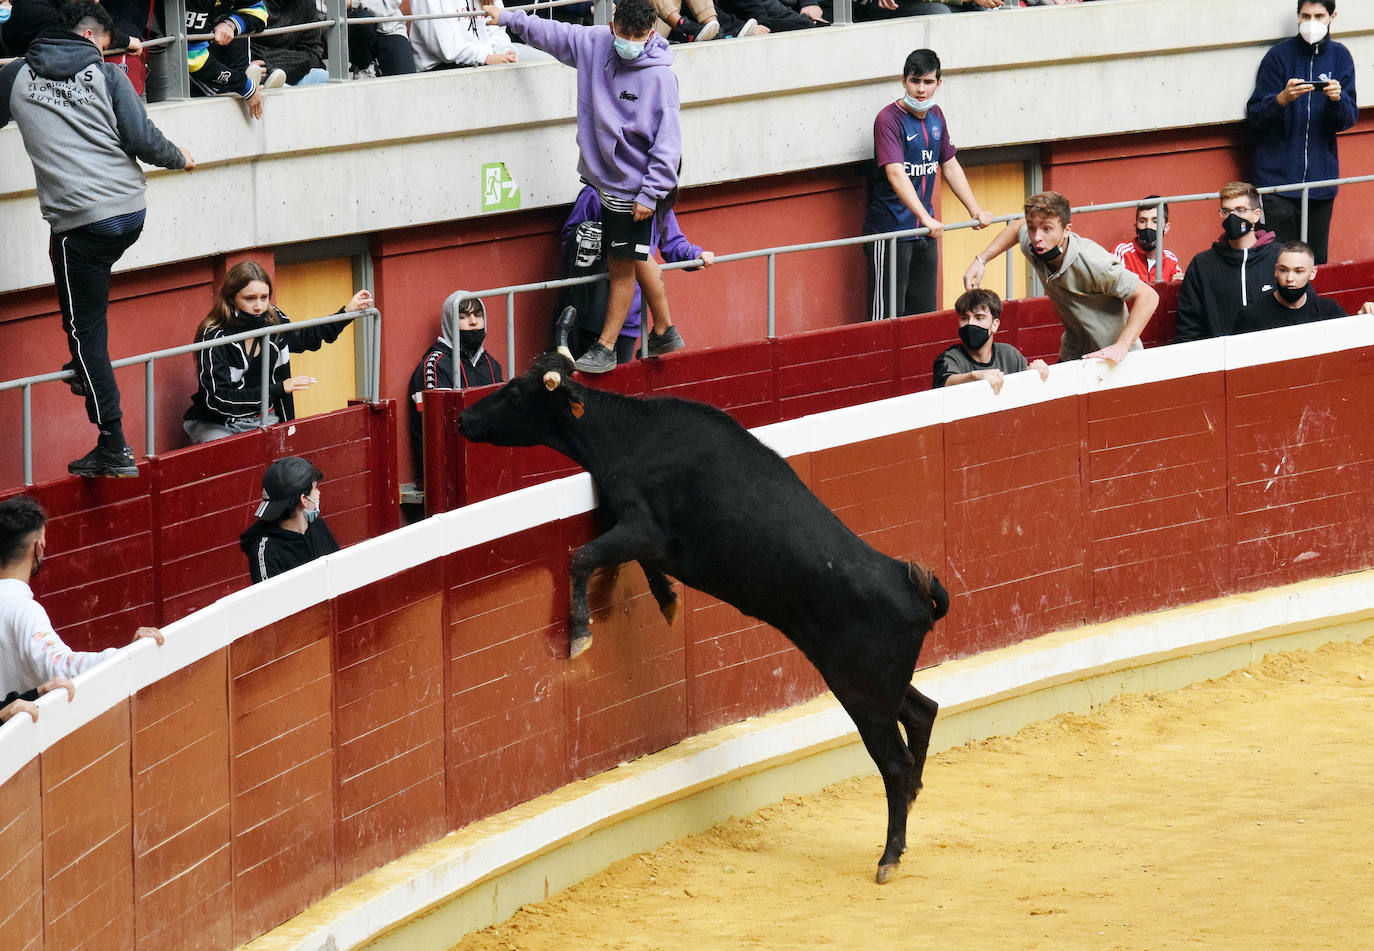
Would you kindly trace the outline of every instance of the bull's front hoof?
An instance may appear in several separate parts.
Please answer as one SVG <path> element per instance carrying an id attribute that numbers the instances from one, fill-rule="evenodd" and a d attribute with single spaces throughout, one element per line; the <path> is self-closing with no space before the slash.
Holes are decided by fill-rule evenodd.
<path id="1" fill-rule="evenodd" d="M 893 875 L 895 875 L 899 868 L 899 863 L 895 862 L 886 864 L 880 864 L 877 871 L 876 880 L 877 884 L 886 884 Z"/>
<path id="2" fill-rule="evenodd" d="M 569 644 L 568 659 L 573 659 L 577 657 L 587 649 L 592 644 L 592 637 L 589 633 L 581 636 L 571 638 Z"/>

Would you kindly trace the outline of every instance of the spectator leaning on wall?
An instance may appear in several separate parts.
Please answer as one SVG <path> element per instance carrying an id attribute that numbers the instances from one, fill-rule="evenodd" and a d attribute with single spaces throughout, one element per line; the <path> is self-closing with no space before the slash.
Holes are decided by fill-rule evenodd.
<path id="1" fill-rule="evenodd" d="M 120 398 L 108 352 L 107 312 L 111 268 L 142 232 L 146 210 L 144 174 L 137 160 L 170 169 L 195 168 L 191 154 L 168 141 L 148 119 L 145 109 L 125 74 L 116 66 L 102 62 L 102 51 L 109 47 L 113 23 L 108 13 L 91 0 L 77 0 L 61 9 L 55 30 L 36 39 L 24 58 L 0 68 L 0 127 L 15 119 L 34 169 L 40 208 L 52 231 L 49 252 L 72 360 L 64 367 L 75 372 L 72 389 L 84 397 L 89 420 L 100 430 L 96 448 L 67 467 L 75 475 L 137 477 L 138 470 L 123 431 Z"/>
<path id="2" fill-rule="evenodd" d="M 1119 364 L 1130 350 L 1141 349 L 1140 336 L 1153 315 L 1160 297 L 1152 287 L 1124 268 L 1121 262 L 1099 245 L 1070 231 L 1070 204 L 1064 196 L 1052 191 L 1032 196 L 1024 205 L 1025 224 L 1013 222 L 976 257 L 963 277 L 966 288 L 979 287 L 987 263 L 1019 243 L 1023 255 L 1031 262 L 1064 326 L 1059 353 L 1059 361 L 1100 358 Z"/>
<path id="3" fill-rule="evenodd" d="M 1234 330 L 1237 334 L 1297 325 L 1346 316 L 1340 305 L 1333 300 L 1318 296 L 1311 284 L 1317 273 L 1314 255 L 1311 248 L 1303 242 L 1294 241 L 1284 244 L 1280 250 L 1275 268 L 1275 285 L 1273 291 L 1259 297 L 1241 310 Z"/>
<path id="4" fill-rule="evenodd" d="M 1251 183 L 1233 182 L 1221 187 L 1219 214 L 1224 232 L 1211 247 L 1197 254 L 1190 262 L 1179 293 L 1174 344 L 1231 334 L 1240 309 L 1273 290 L 1274 272 L 1280 248 L 1272 233 L 1258 229 L 1262 213 L 1259 193 Z"/>
<path id="5" fill-rule="evenodd" d="M 1260 187 L 1335 179 L 1340 177 L 1336 134 L 1353 126 L 1358 117 L 1353 58 L 1345 46 L 1329 38 L 1336 11 L 1336 0 L 1298 0 L 1299 34 L 1276 43 L 1263 57 L 1245 115 L 1254 134 L 1255 183 Z M 1301 192 L 1266 195 L 1263 200 L 1265 222 L 1281 243 L 1301 238 Z M 1308 242 L 1313 247 L 1317 266 L 1327 263 L 1329 229 L 1337 188 L 1333 186 L 1310 190 Z"/>
<path id="6" fill-rule="evenodd" d="M 41 694 L 65 687 L 71 700 L 75 690 L 69 679 L 94 667 L 115 653 L 116 647 L 96 652 L 71 651 L 56 633 L 44 609 L 36 601 L 28 582 L 38 576 L 46 553 L 46 515 L 39 503 L 26 496 L 15 496 L 0 503 L 0 719 L 6 719 L 20 708 L 37 718 L 36 708 L 29 705 Z M 154 627 L 139 627 L 133 641 L 149 637 L 162 645 L 164 636 Z M 6 707 L 22 700 L 21 707 L 5 712 Z"/>

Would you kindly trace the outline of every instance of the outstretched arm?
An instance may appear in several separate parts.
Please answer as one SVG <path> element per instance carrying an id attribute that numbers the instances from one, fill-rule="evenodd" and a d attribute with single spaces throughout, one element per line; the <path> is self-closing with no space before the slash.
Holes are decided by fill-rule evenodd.
<path id="1" fill-rule="evenodd" d="M 964 276 L 964 287 L 970 289 L 980 287 L 985 271 L 986 264 L 992 261 L 1018 244 L 1021 225 L 1020 221 L 1012 221 L 1004 228 L 982 252 L 975 256 Z"/>

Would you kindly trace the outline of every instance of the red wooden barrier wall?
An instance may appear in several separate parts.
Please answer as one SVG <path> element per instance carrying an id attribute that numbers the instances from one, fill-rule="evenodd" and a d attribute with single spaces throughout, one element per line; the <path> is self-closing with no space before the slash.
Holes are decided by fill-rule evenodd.
<path id="1" fill-rule="evenodd" d="M 812 697 L 824 689 L 817 676 L 779 634 L 698 592 L 686 591 L 677 623 L 666 626 L 634 565 L 598 577 L 593 586 L 596 644 L 577 662 L 566 661 L 567 558 L 596 531 L 589 512 L 430 562 L 255 631 L 116 706 L 45 752 L 0 789 L 0 846 L 12 859 L 0 873 L 0 924 L 14 947 L 67 948 L 95 937 L 108 948 L 232 947 L 279 923 L 347 881 L 451 829 L 703 730 Z M 1075 396 L 798 456 L 790 460 L 803 479 L 854 528 L 885 551 L 934 565 L 955 598 L 951 613 L 929 639 L 922 665 L 1095 620 L 1374 564 L 1374 538 L 1367 532 L 1374 461 L 1362 423 L 1364 397 L 1374 376 L 1374 348 Z M 646 384 L 734 393 L 749 414 L 768 404 L 752 364 L 734 379 L 689 381 L 678 360 L 645 367 Z M 807 382 L 794 399 L 838 400 L 811 347 L 771 345 L 749 355 Z M 502 450 L 505 470 L 480 485 L 527 478 L 558 460 L 523 450 Z M 875 362 L 895 390 L 910 344 L 899 322 L 870 332 L 890 335 L 892 360 Z M 426 426 L 443 431 L 464 394 L 436 394 Z M 116 483 L 102 505 L 132 505 Z"/>

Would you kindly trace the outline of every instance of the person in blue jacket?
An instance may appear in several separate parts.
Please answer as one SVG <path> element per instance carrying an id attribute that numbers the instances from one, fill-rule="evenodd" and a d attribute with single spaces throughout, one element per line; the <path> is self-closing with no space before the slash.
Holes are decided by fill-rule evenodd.
<path id="1" fill-rule="evenodd" d="M 561 230 L 568 276 L 606 271 L 604 254 L 601 247 L 601 206 L 596 189 L 589 185 L 580 192 Z M 659 204 L 650 232 L 650 254 L 658 253 L 667 264 L 701 258 L 704 268 L 714 262 L 714 253 L 691 243 L 682 232 L 673 209 L 678 191 L 674 187 Z M 571 303 L 578 311 L 568 344 L 576 357 L 597 341 L 605 322 L 606 287 L 604 283 L 570 289 L 578 292 L 559 304 Z M 617 364 L 633 361 L 642 323 L 642 301 L 640 289 L 636 283 L 627 316 L 618 336 L 614 352 Z"/>
<path id="2" fill-rule="evenodd" d="M 1247 120 L 1254 134 L 1255 184 L 1262 187 L 1339 178 L 1337 134 L 1355 124 L 1358 116 L 1353 59 L 1347 47 L 1329 38 L 1336 11 L 1336 0 L 1298 0 L 1299 33 L 1272 46 L 1259 66 L 1255 88 L 1247 105 Z M 1327 262 L 1329 228 L 1337 187 L 1329 186 L 1310 190 L 1308 236 L 1301 235 L 1301 191 L 1264 195 L 1265 222 L 1281 243 L 1303 239 L 1313 248 L 1318 266 Z"/>

